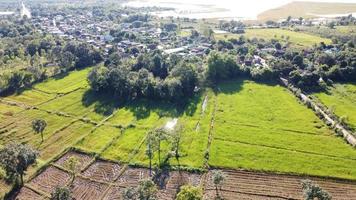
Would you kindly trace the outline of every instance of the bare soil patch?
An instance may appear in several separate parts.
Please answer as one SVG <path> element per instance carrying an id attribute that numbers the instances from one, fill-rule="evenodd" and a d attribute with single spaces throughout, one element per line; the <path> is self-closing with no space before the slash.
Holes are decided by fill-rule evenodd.
<path id="1" fill-rule="evenodd" d="M 69 151 L 63 156 L 55 162 L 55 164 L 61 166 L 65 168 L 67 168 L 66 165 L 67 165 L 67 161 L 72 157 L 76 158 L 78 161 L 77 169 L 76 170 L 78 171 L 82 169 L 89 164 L 93 157 L 86 154 L 79 152 L 73 151 Z"/>
<path id="2" fill-rule="evenodd" d="M 118 164 L 99 160 L 90 165 L 88 169 L 87 169 L 81 174 L 92 179 L 93 179 L 101 181 L 114 182 L 112 181 L 116 180 L 119 175 L 121 168 L 122 167 Z"/>
<path id="3" fill-rule="evenodd" d="M 251 172 L 232 170 L 224 170 L 226 177 L 225 183 L 222 187 L 221 195 L 226 199 L 235 199 L 245 195 L 247 200 L 248 198 L 257 199 L 303 199 L 303 193 L 301 187 L 301 181 L 304 179 L 310 179 L 319 185 L 333 196 L 333 199 L 356 199 L 356 183 L 335 180 L 305 177 L 286 175 L 269 174 L 267 173 Z M 211 199 L 215 197 L 215 187 L 212 183 L 212 174 L 210 171 L 207 176 L 205 187 L 205 199 Z"/>
<path id="4" fill-rule="evenodd" d="M 149 169 L 143 168 L 136 168 L 128 167 L 122 174 L 115 182 L 117 184 L 124 187 L 136 187 L 139 183 L 140 181 L 149 177 Z"/>
<path id="5" fill-rule="evenodd" d="M 36 177 L 35 178 L 31 180 L 29 184 L 33 187 L 37 189 L 47 193 L 50 194 L 54 191 L 56 187 L 61 186 L 68 184 L 71 177 L 68 173 L 57 168 L 52 166 L 50 166 Z"/>
<path id="6" fill-rule="evenodd" d="M 198 174 L 181 171 L 173 171 L 169 173 L 169 177 L 167 179 L 166 185 L 159 191 L 158 195 L 159 199 L 175 199 L 176 194 L 179 192 L 180 187 L 184 185 L 188 185 L 199 186 L 202 176 L 201 174 Z"/>
<path id="7" fill-rule="evenodd" d="M 78 200 L 99 200 L 103 196 L 104 192 L 109 186 L 106 184 L 93 181 L 79 177 L 76 177 L 70 189 L 72 192 L 74 198 Z"/>
<path id="8" fill-rule="evenodd" d="M 287 175 L 237 170 L 222 170 L 226 175 L 226 179 L 219 193 L 224 199 L 231 200 L 239 199 L 256 200 L 284 200 L 303 199 L 303 193 L 301 187 L 301 181 L 305 179 L 309 179 L 318 184 L 332 195 L 335 200 L 345 200 L 356 199 L 356 182 L 336 179 L 325 179 L 313 177 L 307 177 L 292 175 Z M 76 200 L 117 200 L 122 199 L 122 194 L 125 188 L 136 187 L 140 181 L 149 177 L 149 169 L 141 168 L 127 167 L 121 175 L 122 165 L 115 163 L 101 160 L 97 160 L 88 167 L 81 175 L 76 177 L 70 188 Z M 158 199 L 163 200 L 173 200 L 182 185 L 204 186 L 204 199 L 214 199 L 216 195 L 215 187 L 212 182 L 212 171 L 205 174 L 192 173 L 184 171 L 167 171 L 168 172 L 162 173 L 159 184 Z M 68 184 L 70 177 L 68 173 L 54 166 L 50 166 L 28 183 L 28 187 L 24 187 L 18 192 L 17 197 L 12 199 L 46 199 L 31 189 L 49 194 L 58 186 L 62 186 Z M 75 156 L 80 162 L 82 168 L 88 165 L 91 161 L 92 157 L 82 153 L 74 152 L 68 152 L 55 163 L 62 166 L 71 156 Z"/>
<path id="9" fill-rule="evenodd" d="M 14 198 L 10 198 L 13 200 L 38 200 L 45 199 L 44 197 L 30 189 L 26 187 L 22 187 L 18 193 L 18 195 Z"/>
<path id="10" fill-rule="evenodd" d="M 119 186 L 112 186 L 107 193 L 103 199 L 104 200 L 123 200 L 122 195 L 125 189 L 125 187 Z"/>

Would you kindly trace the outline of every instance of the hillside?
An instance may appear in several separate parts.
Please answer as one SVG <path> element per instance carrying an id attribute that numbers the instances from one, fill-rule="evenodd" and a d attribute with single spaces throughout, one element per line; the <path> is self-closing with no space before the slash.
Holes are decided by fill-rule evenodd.
<path id="1" fill-rule="evenodd" d="M 309 18 L 318 15 L 322 15 L 343 14 L 352 13 L 356 12 L 356 3 L 337 3 L 315 2 L 308 2 L 299 1 L 295 2 L 292 2 L 283 6 L 263 12 L 257 16 L 258 20 L 262 21 L 271 20 L 277 20 L 283 18 L 287 18 L 288 16 Z"/>

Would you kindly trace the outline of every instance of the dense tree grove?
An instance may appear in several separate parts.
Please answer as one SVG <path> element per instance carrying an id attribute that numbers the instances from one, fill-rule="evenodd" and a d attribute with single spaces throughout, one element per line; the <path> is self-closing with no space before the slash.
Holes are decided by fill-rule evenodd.
<path id="1" fill-rule="evenodd" d="M 50 76 L 69 71 L 78 68 L 83 68 L 101 62 L 103 59 L 99 51 L 94 49 L 87 44 L 78 42 L 65 42 L 62 38 L 54 36 L 50 34 L 41 34 L 35 31 L 37 27 L 24 20 L 2 20 L 0 23 L 1 28 L 0 33 L 1 38 L 0 43 L 0 94 L 14 92 L 22 87 L 28 87 L 35 83 L 43 80 Z"/>
<path id="2" fill-rule="evenodd" d="M 114 56 L 110 56 L 106 63 L 106 66 L 100 66 L 96 68 L 89 74 L 88 79 L 92 89 L 97 92 L 103 92 L 111 94 L 122 99 L 130 100 L 142 97 L 147 98 L 173 101 L 177 101 L 185 98 L 190 97 L 194 94 L 194 90 L 198 85 L 198 81 L 197 66 L 187 61 L 174 62 L 174 58 L 162 54 L 159 52 L 155 52 L 151 53 L 143 54 L 134 59 L 118 59 Z"/>
<path id="3" fill-rule="evenodd" d="M 211 52 L 208 59 L 208 64 L 207 75 L 209 80 L 213 82 L 216 82 L 233 78 L 238 77 L 236 76 L 241 75 L 241 71 L 239 65 L 236 63 L 236 59 L 232 56 L 228 54 L 224 54 L 216 52 Z"/>

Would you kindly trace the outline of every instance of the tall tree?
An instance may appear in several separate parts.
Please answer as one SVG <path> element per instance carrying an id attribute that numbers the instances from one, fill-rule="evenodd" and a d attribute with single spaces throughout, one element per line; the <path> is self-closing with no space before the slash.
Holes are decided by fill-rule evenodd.
<path id="1" fill-rule="evenodd" d="M 212 181 L 215 186 L 216 192 L 217 197 L 221 197 L 220 196 L 219 190 L 220 191 L 223 184 L 225 180 L 225 175 L 222 171 L 218 170 L 214 170 L 212 173 Z"/>
<path id="2" fill-rule="evenodd" d="M 32 121 L 32 128 L 35 132 L 35 134 L 41 134 L 41 142 L 43 142 L 43 133 L 47 125 L 47 122 L 45 120 L 41 119 L 36 119 Z"/>
<path id="3" fill-rule="evenodd" d="M 167 134 L 164 128 L 159 128 L 155 130 L 154 129 L 153 136 L 155 140 L 155 149 L 157 150 L 158 154 L 159 165 L 161 165 L 161 142 L 165 140 L 167 140 Z"/>
<path id="4" fill-rule="evenodd" d="M 151 131 L 148 135 L 147 142 L 146 154 L 149 159 L 149 163 L 150 177 L 152 176 L 152 161 L 154 154 L 154 137 Z"/>
<path id="5" fill-rule="evenodd" d="M 36 162 L 36 159 L 38 155 L 38 152 L 29 146 L 27 145 L 20 144 L 14 143 L 10 143 L 0 150 L 0 165 L 6 172 L 7 178 L 8 178 L 13 181 L 18 179 L 16 178 L 20 177 L 20 185 L 23 185 L 23 177 L 28 167 Z"/>

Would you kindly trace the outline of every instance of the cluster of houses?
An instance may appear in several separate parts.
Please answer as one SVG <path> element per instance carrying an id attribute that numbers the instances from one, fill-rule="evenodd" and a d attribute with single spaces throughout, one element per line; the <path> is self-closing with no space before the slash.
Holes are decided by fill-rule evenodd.
<path id="1" fill-rule="evenodd" d="M 63 15 L 59 14 L 51 16 L 40 16 L 32 18 L 31 21 L 38 27 L 40 32 L 49 33 L 63 38 L 66 40 L 75 40 L 87 43 L 98 49 L 102 50 L 104 55 L 108 55 L 112 48 L 116 49 L 122 54 L 129 56 L 136 53 L 158 49 L 167 54 L 178 54 L 184 56 L 188 55 L 203 56 L 212 46 L 210 40 L 201 36 L 193 38 L 189 36 L 185 37 L 179 36 L 175 32 L 170 32 L 163 29 L 159 25 L 152 23 L 147 23 L 143 26 L 137 26 L 136 22 L 115 24 L 111 20 L 95 21 L 91 13 L 86 14 L 70 15 Z M 135 38 L 125 37 L 116 40 L 115 36 L 110 35 L 110 30 L 114 28 L 128 35 L 133 34 Z"/>

